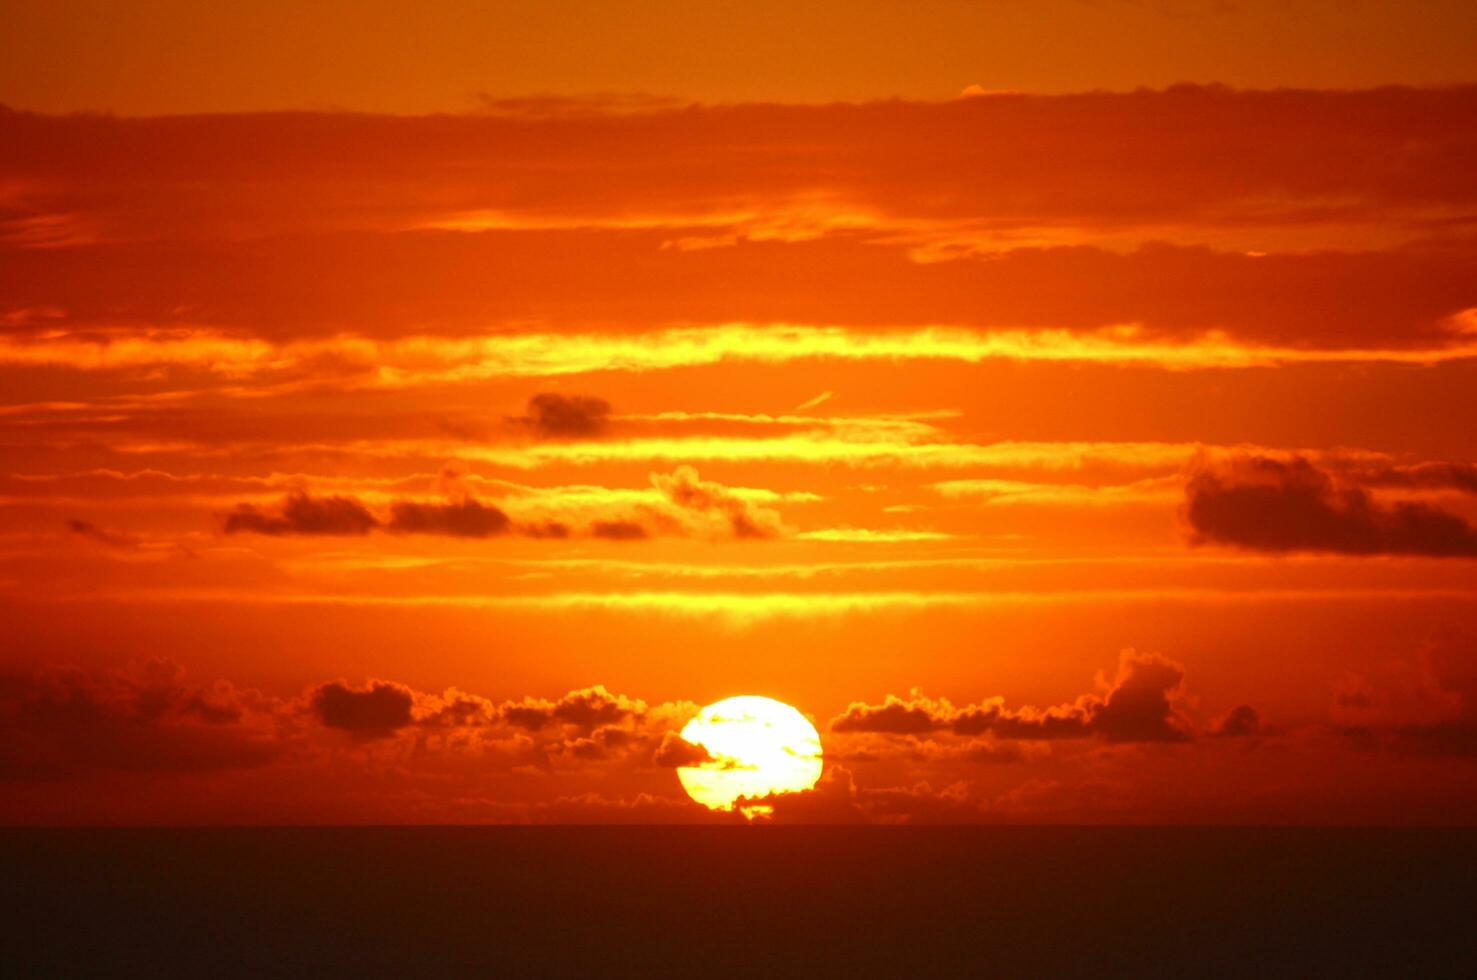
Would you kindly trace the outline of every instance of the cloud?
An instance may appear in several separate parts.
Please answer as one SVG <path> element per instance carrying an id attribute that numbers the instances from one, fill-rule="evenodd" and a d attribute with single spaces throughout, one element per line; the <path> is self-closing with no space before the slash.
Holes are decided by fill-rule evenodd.
<path id="1" fill-rule="evenodd" d="M 650 535 L 646 527 L 636 521 L 622 520 L 601 520 L 593 522 L 590 526 L 590 533 L 593 537 L 618 541 L 638 540 L 648 538 Z"/>
<path id="2" fill-rule="evenodd" d="M 492 373 L 502 377 L 556 377 L 585 371 L 703 365 L 727 359 L 890 358 L 1113 360 L 1195 367 L 1334 358 L 1375 359 L 1418 351 L 1431 358 L 1470 349 L 1477 290 L 1468 273 L 1477 254 L 1477 239 L 1444 248 L 1255 257 L 1201 246 L 1147 246 L 1128 252 L 1083 245 L 1009 249 L 918 264 L 907 249 L 839 235 L 812 242 L 769 242 L 648 258 L 658 242 L 628 233 L 559 233 L 527 231 L 465 235 L 387 234 L 214 244 L 220 272 L 180 258 L 181 249 L 142 244 L 35 250 L 0 247 L 0 294 L 66 304 L 66 318 L 9 328 L 0 361 L 62 363 L 77 370 L 112 371 L 129 363 L 193 361 L 212 371 L 392 387 Z M 730 342 L 721 327 L 787 325 L 831 330 L 839 336 L 797 343 Z M 357 295 L 324 289 L 323 282 L 346 257 L 374 264 L 382 283 Z M 484 264 L 509 270 L 495 310 L 481 302 Z M 567 280 L 570 251 L 602 270 L 585 282 Z M 531 412 L 513 423 L 539 438 L 581 438 L 582 433 L 541 434 Z M 566 278 L 556 317 L 547 316 L 550 277 Z M 480 427 L 443 419 L 460 438 L 476 437 Z M 128 278 L 139 265 L 158 270 L 158 283 Z M 612 267 L 629 266 L 628 289 L 614 286 Z M 96 344 L 98 333 L 130 341 L 127 346 Z M 919 323 L 950 328 L 943 342 Z M 741 294 L 724 287 L 739 276 L 749 285 Z M 209 310 L 214 331 L 202 330 L 199 309 Z M 259 289 L 243 289 L 239 277 L 256 279 Z M 158 329 L 191 330 L 191 339 Z M 181 289 L 197 301 L 181 307 Z"/>
<path id="3" fill-rule="evenodd" d="M 795 406 L 794 411 L 801 412 L 817 407 L 831 399 L 834 393 L 828 390 L 820 393 L 806 400 Z"/>
<path id="4" fill-rule="evenodd" d="M 1252 706 L 1242 704 L 1236 707 L 1212 724 L 1210 735 L 1222 737 L 1244 737 L 1257 734 L 1260 728 L 1260 715 Z"/>
<path id="5" fill-rule="evenodd" d="M 366 689 L 355 689 L 340 681 L 322 684 L 313 692 L 309 700 L 313 710 L 325 726 L 345 731 L 357 738 L 369 739 L 390 737 L 398 730 L 411 724 L 414 696 L 408 688 L 391 682 L 373 681 Z"/>
<path id="6" fill-rule="evenodd" d="M 681 742 L 676 733 L 697 711 L 697 706 L 688 702 L 667 702 L 653 705 L 594 684 L 553 699 L 528 697 L 496 703 L 452 689 L 439 696 L 413 693 L 413 720 L 403 736 L 416 741 L 418 752 L 439 751 L 476 755 L 491 752 L 504 767 L 519 765 L 546 772 L 570 772 L 592 767 L 633 771 L 693 764 L 706 758 L 697 748 Z"/>
<path id="7" fill-rule="evenodd" d="M 469 468 L 464 461 L 453 459 L 443 464 L 434 481 L 434 490 L 442 497 L 454 502 L 461 502 L 474 496 L 469 485 Z"/>
<path id="8" fill-rule="evenodd" d="M 829 825 L 874 824 L 915 825 L 936 824 L 969 824 L 982 822 L 986 816 L 984 804 L 972 797 L 966 784 L 958 781 L 936 791 L 925 781 L 908 786 L 874 788 L 859 786 L 851 770 L 843 766 L 830 765 L 814 788 L 805 792 L 774 794 L 752 799 L 740 797 L 734 810 L 749 810 L 761 823 Z"/>
<path id="9" fill-rule="evenodd" d="M 689 702 L 648 703 L 593 684 L 553 699 L 528 696 L 499 702 L 452 687 L 438 695 L 414 690 L 401 683 L 377 680 L 358 690 L 338 680 L 316 686 L 306 697 L 307 710 L 327 727 L 348 732 L 367 747 L 382 746 L 394 757 L 415 756 L 418 765 L 432 770 L 472 763 L 489 772 L 520 769 L 545 773 L 573 773 L 592 767 L 631 771 L 684 765 L 681 747 L 671 741 L 698 709 Z"/>
<path id="10" fill-rule="evenodd" d="M 380 521 L 360 500 L 343 496 L 314 497 L 304 492 L 293 492 L 273 511 L 242 503 L 225 519 L 226 534 L 255 533 L 273 536 L 306 535 L 364 535 L 377 528 L 396 534 L 417 534 L 479 539 L 518 533 L 534 538 L 563 539 L 569 536 L 569 526 L 557 521 L 543 520 L 517 525 L 499 507 L 482 503 L 464 490 L 449 502 L 392 501 L 388 520 Z"/>
<path id="11" fill-rule="evenodd" d="M 1187 212 L 1218 224 L 1301 220 L 1315 226 L 1359 216 L 1467 205 L 1477 194 L 1459 161 L 1477 105 L 1474 86 L 1360 91 L 1238 91 L 1219 86 L 1176 86 L 1168 90 L 1058 95 L 995 94 L 936 103 L 889 101 L 866 104 L 684 106 L 653 112 L 393 116 L 353 113 L 203 115 L 181 120 L 0 112 L 0 145 L 23 147 L 0 159 L 0 180 L 26 189 L 37 175 L 50 179 L 12 206 L 15 224 L 64 215 L 102 240 L 163 238 L 188 227 L 255 237 L 300 225 L 318 231 L 383 226 L 386 190 L 398 188 L 393 216 L 410 225 L 436 222 L 448 227 L 591 227 L 637 215 L 693 225 L 713 225 L 718 201 L 741 200 L 760 212 L 793 211 L 792 227 L 817 207 L 816 175 L 825 175 L 823 203 L 883 225 L 991 217 L 1005 227 L 1080 224 L 1136 225 Z M 1357 168 L 1331 166 L 1340 158 L 1369 161 Z M 86 156 L 66 152 L 79 144 L 94 148 Z M 131 187 L 152 205 L 138 208 Z"/>
<path id="12" fill-rule="evenodd" d="M 391 519 L 384 527 L 391 532 L 415 534 L 434 534 L 468 538 L 487 538 L 509 533 L 512 529 L 512 523 L 506 514 L 498 508 L 480 503 L 470 496 L 458 502 L 448 503 L 422 503 L 410 501 L 397 501 L 391 504 Z M 537 536 L 560 536 L 541 533 Z"/>
<path id="13" fill-rule="evenodd" d="M 483 538 L 503 535 L 513 530 L 512 521 L 500 508 L 479 503 L 469 486 L 467 465 L 458 459 L 444 464 L 435 481 L 435 489 L 447 502 L 432 503 L 401 500 L 391 503 L 391 519 L 383 526 L 392 533 L 435 534 L 468 538 Z M 528 536 L 557 538 L 567 536 L 567 528 L 552 522 L 544 522 L 519 529 Z"/>
<path id="14" fill-rule="evenodd" d="M 138 546 L 138 540 L 130 535 L 105 529 L 91 522 L 78 519 L 68 519 L 65 523 L 70 533 L 95 542 L 109 548 L 120 550 L 135 550 Z"/>
<path id="15" fill-rule="evenodd" d="M 761 539 L 778 537 L 784 529 L 777 513 L 744 499 L 722 484 L 701 480 L 695 468 L 681 464 L 671 474 L 652 473 L 650 479 L 652 484 L 670 503 L 681 511 L 719 519 L 733 537 L 741 539 Z"/>
<path id="16" fill-rule="evenodd" d="M 610 514 L 589 520 L 585 531 L 592 537 L 623 542 L 668 534 L 759 539 L 778 537 L 786 531 L 777 513 L 756 501 L 780 496 L 767 491 L 736 489 L 699 478 L 695 469 L 684 464 L 669 474 L 651 473 L 652 491 L 578 487 L 533 491 L 506 483 L 503 488 L 515 490 L 510 506 L 521 516 L 516 522 L 502 507 L 482 502 L 472 495 L 467 474 L 456 468 L 444 469 L 435 484 L 448 500 L 436 502 L 401 499 L 390 501 L 388 519 L 377 518 L 361 500 L 346 496 L 315 496 L 296 490 L 271 509 L 243 502 L 227 515 L 224 527 L 226 534 L 255 533 L 273 536 L 306 535 L 364 535 L 377 528 L 391 533 L 434 535 L 479 539 L 514 534 L 543 539 L 565 539 L 571 535 L 571 521 L 584 522 L 592 510 Z"/>
<path id="17" fill-rule="evenodd" d="M 314 685 L 297 698 L 282 700 L 220 682 L 205 687 L 187 683 L 182 668 L 165 660 L 123 670 L 98 672 L 52 668 L 25 674 L 0 674 L 0 778 L 13 786 L 0 817 L 12 821 L 28 813 L 46 821 L 170 822 L 189 812 L 210 821 L 235 822 L 268 812 L 310 822 L 330 819 L 446 820 L 472 800 L 486 805 L 479 819 L 552 820 L 567 807 L 555 801 L 612 776 L 630 786 L 667 782 L 678 796 L 623 810 L 628 821 L 679 815 L 706 819 L 707 811 L 682 797 L 669 768 L 690 761 L 671 740 L 698 708 L 687 701 L 649 704 L 594 685 L 555 699 L 528 698 L 500 703 L 453 687 L 433 695 L 390 680 L 372 680 L 358 687 L 339 679 Z M 520 706 L 538 715 L 531 730 L 516 723 Z M 240 778 L 223 775 L 242 768 L 262 771 Z"/>
<path id="18" fill-rule="evenodd" d="M 1462 165 L 1477 107 L 1477 88 L 1249 92 L 1182 86 L 1169 91 L 1038 96 L 995 94 L 951 102 L 813 106 L 702 106 L 638 114 L 390 116 L 350 113 L 205 115 L 182 121 L 0 112 L 0 145 L 23 148 L 0 157 L 0 186 L 9 188 L 0 222 L 0 311 L 26 330 L 189 327 L 204 323 L 257 337 L 339 336 L 350 322 L 367 337 L 525 332 L 535 322 L 557 331 L 732 322 L 898 327 L 921 323 L 1099 332 L 1128 323 L 1177 342 L 1219 330 L 1234 338 L 1302 349 L 1449 344 L 1449 319 L 1477 305 L 1470 271 L 1474 244 L 1458 223 L 1477 201 L 1477 183 Z M 731 247 L 662 250 L 663 242 L 730 241 Z"/>
<path id="19" fill-rule="evenodd" d="M 1183 489 L 1181 480 L 1173 476 L 1147 478 L 1126 484 L 1092 486 L 1073 483 L 1046 483 L 999 479 L 965 479 L 936 482 L 931 486 L 943 496 L 950 499 L 972 499 L 989 506 L 1018 505 L 1081 507 L 1104 506 L 1160 505 L 1181 499 Z"/>
<path id="20" fill-rule="evenodd" d="M 697 766 L 714 762 L 714 758 L 704 746 L 692 743 L 680 737 L 677 732 L 671 731 L 665 733 L 653 757 L 654 765 L 665 768 L 675 768 Z"/>
<path id="21" fill-rule="evenodd" d="M 563 438 L 588 438 L 604 434 L 607 430 L 611 405 L 603 399 L 585 396 L 568 396 L 556 393 L 540 393 L 529 399 L 526 415 L 509 420 L 527 428 L 540 438 L 558 439 Z"/>
<path id="22" fill-rule="evenodd" d="M 1262 456 L 1239 456 L 1218 460 L 1202 457 L 1193 464 L 1186 479 L 1183 514 L 1191 530 L 1193 544 L 1219 544 L 1265 552 L 1313 551 L 1359 555 L 1402 554 L 1436 557 L 1477 557 L 1477 530 L 1459 516 L 1421 503 L 1401 502 L 1386 506 L 1374 502 L 1362 487 L 1336 485 L 1332 477 L 1303 458 L 1278 459 Z"/>
<path id="23" fill-rule="evenodd" d="M 711 813 L 682 797 L 672 769 L 703 761 L 677 734 L 697 707 L 686 702 L 648 703 L 593 684 L 558 697 L 495 700 L 454 688 L 432 695 L 391 680 L 317 683 L 295 700 L 281 701 L 225 684 L 193 686 L 176 665 L 156 663 L 119 672 L 48 671 L 0 677 L 0 778 L 10 781 L 5 812 L 53 820 L 146 822 L 185 817 L 224 822 L 256 818 L 304 821 L 659 822 L 733 823 L 739 816 Z M 1397 807 L 1405 756 L 1454 759 L 1453 769 L 1429 770 L 1455 788 L 1436 798 L 1460 802 L 1461 766 L 1477 752 L 1477 658 L 1470 633 L 1442 629 L 1404 663 L 1405 694 L 1395 674 L 1368 677 L 1366 713 L 1336 730 L 1338 738 L 1304 739 L 1284 752 L 1241 753 L 1230 739 L 1256 733 L 1255 712 L 1241 704 L 1209 724 L 1198 750 L 1163 753 L 1059 752 L 987 731 L 983 736 L 957 734 L 981 715 L 1039 721 L 1042 710 L 991 711 L 995 701 L 959 708 L 915 694 L 899 699 L 931 724 L 875 722 L 876 732 L 828 734 L 826 770 L 815 790 L 743 801 L 773 823 L 952 823 L 1084 820 L 1303 814 L 1330 793 L 1327 814 L 1372 800 Z M 1094 692 L 1054 711 L 1104 739 L 1175 738 L 1182 672 L 1162 659 L 1129 654 Z M 885 742 L 908 748 L 870 760 L 852 748 Z M 979 765 L 1008 759 L 1023 766 L 1009 770 Z M 1299 772 L 1315 785 L 1296 786 Z"/>
<path id="24" fill-rule="evenodd" d="M 913 735 L 926 734 L 948 727 L 956 713 L 948 701 L 935 701 L 924 697 L 915 689 L 907 700 L 888 693 L 881 705 L 869 705 L 863 702 L 852 702 L 843 714 L 831 720 L 830 727 L 832 731 L 846 733 L 875 733 L 899 735 Z"/>
<path id="25" fill-rule="evenodd" d="M 1110 741 L 1182 741 L 1189 737 L 1187 724 L 1177 715 L 1173 703 L 1181 693 L 1184 671 L 1180 665 L 1161 656 L 1151 654 L 1143 655 L 1126 652 L 1121 656 L 1118 674 L 1105 698 L 1096 703 L 1086 702 L 1093 730 Z"/>
<path id="26" fill-rule="evenodd" d="M 1451 624 L 1435 629 L 1414 655 L 1386 662 L 1370 676 L 1343 677 L 1335 696 L 1334 718 L 1337 730 L 1360 746 L 1380 748 L 1402 754 L 1441 757 L 1477 756 L 1477 635 Z"/>
<path id="27" fill-rule="evenodd" d="M 505 702 L 499 709 L 500 715 L 506 722 L 531 730 L 537 730 L 554 723 L 566 724 L 587 732 L 599 725 L 613 724 L 644 715 L 648 707 L 645 702 L 609 692 L 602 684 L 572 691 L 557 700 L 524 698 L 520 701 Z"/>
<path id="28" fill-rule="evenodd" d="M 1450 462 L 1425 462 L 1406 466 L 1382 467 L 1359 475 L 1361 483 L 1374 486 L 1406 487 L 1421 489 L 1449 489 L 1477 494 L 1477 464 Z"/>
<path id="29" fill-rule="evenodd" d="M 645 714 L 646 703 L 609 692 L 602 684 L 588 688 L 570 692 L 553 705 L 552 714 L 554 719 L 584 729 L 592 728 L 598 725 L 619 722 L 631 716 Z"/>
<path id="30" fill-rule="evenodd" d="M 551 753 L 556 756 L 566 756 L 574 760 L 589 761 L 601 761 L 611 759 L 633 745 L 637 739 L 629 730 L 618 727 L 601 727 L 593 730 L 589 736 L 577 736 L 555 744 Z"/>
<path id="31" fill-rule="evenodd" d="M 1477 723 L 1477 634 L 1453 625 L 1437 628 L 1422 648 L 1421 655 L 1437 686 L 1455 697 L 1455 711 L 1459 718 Z"/>
<path id="32" fill-rule="evenodd" d="M 196 772 L 259 767 L 273 761 L 286 750 L 275 728 L 280 706 L 256 693 L 221 683 L 207 689 L 186 684 L 182 668 L 168 660 L 153 660 L 141 666 L 119 671 L 89 673 L 74 669 L 51 668 L 24 675 L 0 676 L 0 779 L 25 780 L 74 777 L 89 771 L 160 772 Z"/>
<path id="33" fill-rule="evenodd" d="M 492 725 L 499 721 L 497 706 L 488 699 L 449 687 L 441 696 L 421 695 L 417 697 L 416 723 L 421 726 L 455 728 L 484 727 Z"/>
<path id="34" fill-rule="evenodd" d="M 262 510 L 251 504 L 241 504 L 227 517 L 224 528 L 227 534 L 247 532 L 275 536 L 298 535 L 353 536 L 366 535 L 380 523 L 360 501 L 341 496 L 313 497 L 301 490 L 288 495 L 275 512 Z"/>
<path id="35" fill-rule="evenodd" d="M 1173 742 L 1189 740 L 1193 729 L 1175 706 L 1181 697 L 1184 672 L 1180 665 L 1156 654 L 1139 654 L 1131 650 L 1121 653 L 1117 674 L 1111 681 L 1098 677 L 1102 693 L 1082 695 L 1070 704 L 1046 709 L 1005 707 L 1003 697 L 957 708 L 946 699 L 928 699 L 915 690 L 906 700 L 889 694 L 879 706 L 855 701 L 829 724 L 832 732 L 924 736 L 945 733 L 961 736 L 991 735 L 1006 740 L 1076 739 L 1096 736 L 1110 742 Z"/>
<path id="36" fill-rule="evenodd" d="M 770 794 L 752 798 L 740 796 L 734 803 L 734 812 L 760 815 L 765 822 L 819 824 L 861 824 L 869 821 L 857 800 L 857 788 L 851 771 L 844 767 L 833 765 L 827 767 L 814 787 L 804 792 Z"/>

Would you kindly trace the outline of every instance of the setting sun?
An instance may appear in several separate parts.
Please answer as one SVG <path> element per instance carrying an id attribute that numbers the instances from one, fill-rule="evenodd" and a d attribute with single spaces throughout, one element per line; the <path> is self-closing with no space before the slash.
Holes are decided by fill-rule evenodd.
<path id="1" fill-rule="evenodd" d="M 681 730 L 681 739 L 706 750 L 713 760 L 677 770 L 685 791 L 696 801 L 714 810 L 732 810 L 739 797 L 754 799 L 775 794 L 810 790 L 822 772 L 822 749 L 816 728 L 795 708 L 764 696 L 737 696 L 707 706 Z M 770 807 L 742 805 L 738 808 L 749 817 L 769 812 Z"/>

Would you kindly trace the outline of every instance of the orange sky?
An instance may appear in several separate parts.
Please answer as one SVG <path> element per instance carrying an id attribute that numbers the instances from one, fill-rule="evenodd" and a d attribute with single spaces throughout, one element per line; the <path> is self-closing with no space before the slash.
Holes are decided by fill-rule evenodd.
<path id="1" fill-rule="evenodd" d="M 394 113 L 467 112 L 489 99 L 599 92 L 724 102 L 950 98 L 967 86 L 1051 93 L 1217 82 L 1244 87 L 1360 88 L 1395 83 L 1431 85 L 1469 82 L 1477 14 L 1466 0 L 1395 0 L 982 0 L 819 0 L 803 4 L 771 0 L 619 0 L 427 0 L 411 5 L 383 0 L 261 0 L 248 4 L 205 4 L 184 0 L 121 4 L 100 0 L 54 0 L 0 7 L 0 102 L 38 111 L 110 110 L 130 114 L 337 108 Z"/>
<path id="2" fill-rule="evenodd" d="M 9 5 L 0 21 L 0 431 L 0 821 L 12 823 L 685 821 L 723 820 L 687 800 L 661 748 L 700 705 L 735 694 L 765 694 L 799 707 L 820 729 L 828 766 L 817 791 L 777 800 L 773 820 L 1067 822 L 1471 822 L 1477 809 L 1477 108 L 1470 4 L 1104 2 L 773 6 L 438 4 L 227 10 L 166 2 L 126 13 L 104 4 Z"/>

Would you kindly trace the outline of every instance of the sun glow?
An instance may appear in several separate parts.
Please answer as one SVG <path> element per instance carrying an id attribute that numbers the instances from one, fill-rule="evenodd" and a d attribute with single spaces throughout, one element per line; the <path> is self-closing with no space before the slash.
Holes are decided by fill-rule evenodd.
<path id="1" fill-rule="evenodd" d="M 754 799 L 774 794 L 804 791 L 814 787 L 822 771 L 822 751 L 817 730 L 798 710 L 781 702 L 760 696 L 737 696 L 706 706 L 681 731 L 681 738 L 706 750 L 713 759 L 698 766 L 679 767 L 678 773 L 685 790 L 696 802 L 715 810 L 733 810 L 739 798 Z M 740 805 L 738 809 L 749 817 L 772 812 L 772 806 L 761 805 Z"/>

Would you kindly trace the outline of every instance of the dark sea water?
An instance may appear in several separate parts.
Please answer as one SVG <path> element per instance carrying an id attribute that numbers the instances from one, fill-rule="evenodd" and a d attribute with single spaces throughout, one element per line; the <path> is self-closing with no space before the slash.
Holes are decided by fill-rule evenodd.
<path id="1" fill-rule="evenodd" d="M 0 976 L 52 976 L 933 977 L 978 976 L 1477 977 L 1477 830 L 1096 828 L 469 828 L 0 830 L 4 902 Z"/>

